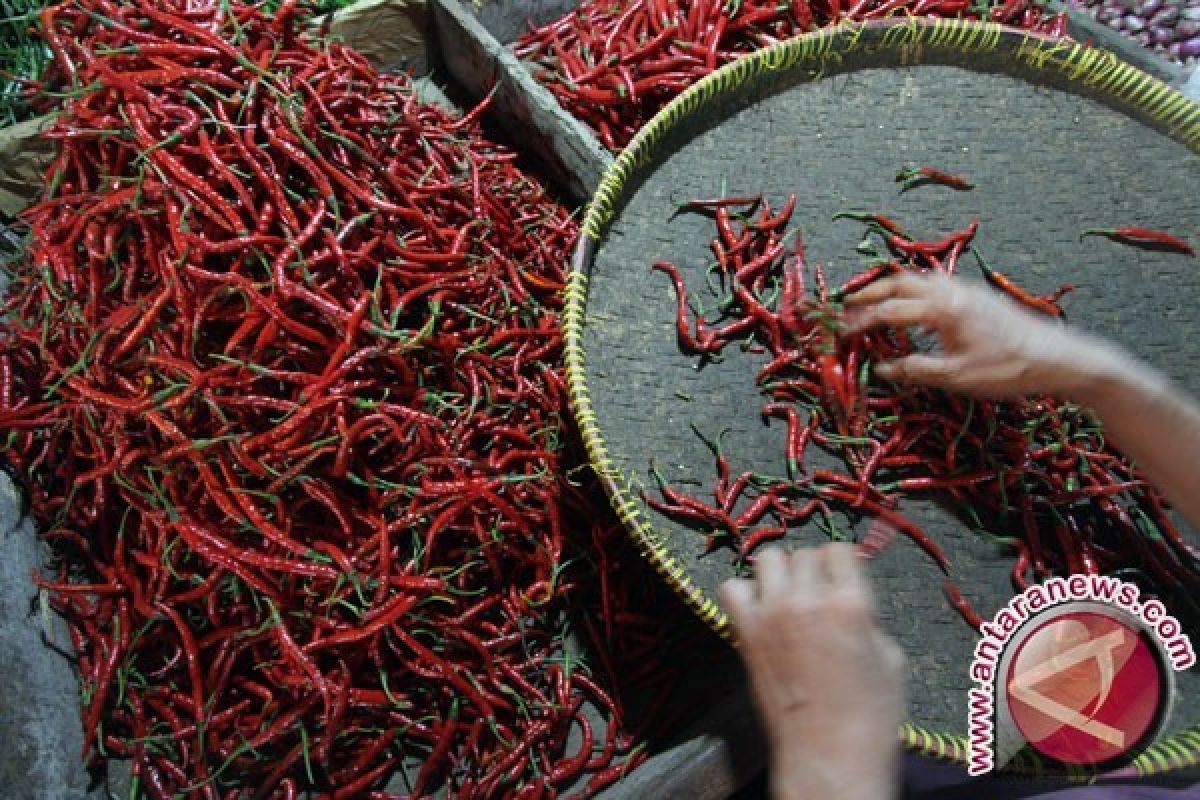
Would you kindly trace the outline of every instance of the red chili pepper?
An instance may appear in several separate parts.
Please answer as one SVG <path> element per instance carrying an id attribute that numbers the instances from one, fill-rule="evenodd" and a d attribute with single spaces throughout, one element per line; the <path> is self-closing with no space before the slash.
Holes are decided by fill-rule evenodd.
<path id="1" fill-rule="evenodd" d="M 846 490 L 830 486 L 817 490 L 824 498 L 841 500 L 856 508 L 862 508 L 874 514 L 883 521 L 893 526 L 911 539 L 930 555 L 944 572 L 949 572 L 950 564 L 943 550 L 922 530 L 897 512 L 869 498 L 861 499 Z"/>
<path id="2" fill-rule="evenodd" d="M 804 439 L 797 409 L 793 404 L 771 403 L 764 406 L 761 412 L 765 420 L 768 416 L 783 416 L 787 424 L 786 451 L 787 466 L 789 475 L 794 475 L 803 470 Z"/>
<path id="3" fill-rule="evenodd" d="M 818 360 L 822 390 L 830 404 L 841 414 L 850 413 L 853 403 L 847 383 L 847 376 L 844 368 L 836 353 L 829 352 L 821 355 Z"/>
<path id="4" fill-rule="evenodd" d="M 791 218 L 795 210 L 797 202 L 797 197 L 796 193 L 791 193 L 778 213 L 773 215 L 768 213 L 770 209 L 765 207 L 759 219 L 749 223 L 747 227 L 751 230 L 763 232 L 775 232 L 783 228 Z"/>
<path id="5" fill-rule="evenodd" d="M 556 96 L 568 111 L 591 127 L 610 149 L 622 148 L 653 115 L 680 92 L 722 64 L 783 39 L 846 20 L 862 21 L 906 12 L 914 15 L 961 16 L 970 4 L 965 0 L 889 0 L 880 4 L 859 0 L 845 7 L 841 2 L 817 5 L 801 0 L 778 6 L 746 3 L 723 7 L 716 3 L 700 2 L 677 8 L 661 2 L 604 4 L 598 0 L 587 0 L 576 10 L 547 25 L 532 30 L 515 43 L 517 57 L 538 64 L 533 74 Z M 1028 9 L 1026 14 L 1007 13 L 1006 23 L 1049 33 L 1061 30 L 1063 16 L 1047 17 L 1037 9 Z M 674 75 L 671 80 L 658 80 L 667 69 Z M 586 52 L 590 69 L 578 55 Z M 635 89 L 627 88 L 631 76 Z"/>
<path id="6" fill-rule="evenodd" d="M 895 540 L 899 531 L 891 525 L 875 517 L 870 522 L 867 532 L 858 542 L 858 553 L 867 558 L 874 558 Z"/>
<path id="7" fill-rule="evenodd" d="M 1016 302 L 1025 307 L 1045 315 L 1060 318 L 1065 318 L 1065 312 L 1053 301 L 1031 294 L 1015 283 L 1012 279 L 1000 272 L 992 269 L 983 262 L 976 252 L 981 270 L 987 282 L 995 288 L 1003 292 Z"/>
<path id="8" fill-rule="evenodd" d="M 908 190 L 924 183 L 934 183 L 959 190 L 969 190 L 974 188 L 974 184 L 961 176 L 946 172 L 926 166 L 918 167 L 905 167 L 896 175 L 896 181 L 902 183 L 902 191 Z M 923 11 L 917 11 L 918 14 L 927 13 Z"/>
<path id="9" fill-rule="evenodd" d="M 878 264 L 854 276 L 833 292 L 832 298 L 835 302 L 839 302 L 847 296 L 864 288 L 885 275 L 893 274 L 901 269 L 893 262 Z"/>
<path id="10" fill-rule="evenodd" d="M 958 611 L 965 621 L 975 630 L 979 630 L 984 623 L 983 619 L 962 594 L 958 586 L 946 578 L 943 584 L 944 591 L 953 608 Z"/>
<path id="11" fill-rule="evenodd" d="M 972 240 L 978 228 L 979 220 L 975 218 L 966 228 L 952 233 L 942 239 L 929 242 L 917 242 L 893 235 L 888 237 L 888 242 L 890 246 L 904 254 L 930 257 L 945 253 L 956 247 L 963 247 Z"/>
<path id="12" fill-rule="evenodd" d="M 67 616 L 91 697 L 84 715 L 90 752 L 128 757 L 150 796 L 229 794 L 231 775 L 268 793 L 296 794 L 316 761 L 329 796 L 372 796 L 399 757 L 395 739 L 426 754 L 426 785 L 450 785 L 463 758 L 482 768 L 463 795 L 526 783 L 550 794 L 566 790 L 545 777 L 603 772 L 616 757 L 618 707 L 605 705 L 607 742 L 568 752 L 562 727 L 592 690 L 573 682 L 531 724 L 512 698 L 536 700 L 547 660 L 561 656 L 563 641 L 553 621 L 581 597 L 619 622 L 639 581 L 614 553 L 598 582 L 564 543 L 599 517 L 590 498 L 569 507 L 563 447 L 566 392 L 561 373 L 563 265 L 578 231 L 571 217 L 513 165 L 514 155 L 480 139 L 475 114 L 457 120 L 415 102 L 403 78 L 380 78 L 358 55 L 339 46 L 319 50 L 293 34 L 297 2 L 285 2 L 273 19 L 247 4 L 148 14 L 142 5 L 83 0 L 80 8 L 47 15 L 55 48 L 81 84 L 102 87 L 63 110 L 53 197 L 30 211 L 30 258 L 12 284 L 0 341 L 0 423 L 19 471 L 33 478 L 31 503 L 50 541 L 65 545 L 88 582 L 46 581 L 51 602 Z M 624 674 L 631 654 L 646 685 L 665 697 L 672 673 L 624 640 L 623 624 L 610 623 L 612 674 Z M 528 736 L 532 749 L 510 761 L 508 746 Z M 697 328 L 722 343 L 734 328 Z M 630 69 L 624 83 L 643 92 L 643 78 Z M 266 90 L 282 77 L 293 93 Z M 383 738 L 360 732 L 386 725 Z"/>
<path id="13" fill-rule="evenodd" d="M 744 538 L 737 544 L 739 555 L 745 559 L 752 559 L 755 551 L 768 542 L 777 541 L 786 536 L 788 528 L 784 526 L 768 526 L 748 531 Z"/>
<path id="14" fill-rule="evenodd" d="M 692 334 L 691 327 L 687 315 L 687 294 L 685 282 L 677 267 L 671 263 L 659 261 L 652 265 L 652 269 L 663 272 L 671 278 L 676 294 L 676 331 L 680 345 L 688 352 L 717 352 L 719 348 L 714 341 L 702 343 Z M 698 318 L 697 325 L 702 325 L 702 318 Z"/>
<path id="15" fill-rule="evenodd" d="M 911 238 L 905 229 L 889 217 L 881 214 L 858 211 L 842 211 L 834 214 L 831 218 L 835 220 L 845 218 L 867 222 L 883 231 L 905 239 Z"/>
<path id="16" fill-rule="evenodd" d="M 1121 243 L 1145 248 L 1158 249 L 1189 255 L 1194 257 L 1197 253 L 1187 240 L 1164 231 L 1142 227 L 1128 226 L 1111 229 L 1090 229 L 1083 232 L 1079 238 L 1095 235 L 1107 237 Z"/>

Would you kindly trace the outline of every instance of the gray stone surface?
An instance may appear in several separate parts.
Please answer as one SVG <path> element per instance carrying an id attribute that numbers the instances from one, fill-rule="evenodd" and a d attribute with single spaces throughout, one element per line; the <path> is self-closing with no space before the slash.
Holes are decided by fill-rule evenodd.
<path id="1" fill-rule="evenodd" d="M 45 553 L 30 519 L 21 515 L 20 497 L 8 475 L 0 471 L 0 744 L 0 787 L 6 800 L 71 800 L 103 797 L 101 790 L 89 791 L 89 776 L 81 760 L 82 737 L 77 680 L 65 655 L 72 649 L 64 622 L 48 610 L 40 610 L 37 588 L 31 580 L 31 572 L 45 561 Z"/>

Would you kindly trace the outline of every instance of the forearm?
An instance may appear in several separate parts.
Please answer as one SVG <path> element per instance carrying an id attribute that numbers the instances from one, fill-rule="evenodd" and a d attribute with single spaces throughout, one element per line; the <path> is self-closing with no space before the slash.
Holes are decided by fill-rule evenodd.
<path id="1" fill-rule="evenodd" d="M 1150 481 L 1193 526 L 1200 528 L 1200 424 L 1200 407 L 1158 372 L 1120 353 L 1113 353 L 1073 398 L 1096 412 L 1113 443 L 1132 459 Z"/>

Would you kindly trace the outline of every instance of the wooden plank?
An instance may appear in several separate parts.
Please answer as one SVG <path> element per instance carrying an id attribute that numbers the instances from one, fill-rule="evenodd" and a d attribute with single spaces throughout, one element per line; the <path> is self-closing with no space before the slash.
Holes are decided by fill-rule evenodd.
<path id="1" fill-rule="evenodd" d="M 451 76 L 477 101 L 494 91 L 489 117 L 510 135 L 522 150 L 540 161 L 546 176 L 580 202 L 590 199 L 603 173 L 612 162 L 612 156 L 581 123 L 565 111 L 549 91 L 535 81 L 525 66 L 483 26 L 481 22 L 457 0 L 432 0 L 434 25 L 444 62 Z"/>

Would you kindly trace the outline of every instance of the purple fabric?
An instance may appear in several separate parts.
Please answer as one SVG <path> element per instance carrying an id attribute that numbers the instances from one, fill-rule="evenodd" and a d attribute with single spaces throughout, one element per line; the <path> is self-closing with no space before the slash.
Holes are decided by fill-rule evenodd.
<path id="1" fill-rule="evenodd" d="M 967 775 L 964 767 L 907 755 L 904 765 L 903 800 L 1155 800 L 1200 800 L 1200 777 L 1195 772 L 1136 779 L 1127 778 L 1088 786 L 1073 785 L 1064 780 L 1031 779 L 997 775 L 974 778 Z"/>

